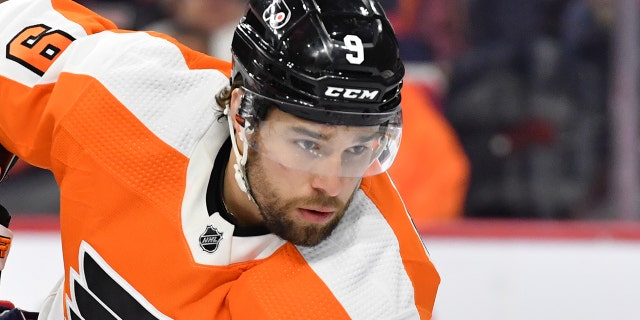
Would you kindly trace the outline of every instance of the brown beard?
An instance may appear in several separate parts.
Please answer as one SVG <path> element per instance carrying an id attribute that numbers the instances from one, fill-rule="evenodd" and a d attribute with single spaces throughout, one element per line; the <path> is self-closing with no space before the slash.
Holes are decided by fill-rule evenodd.
<path id="1" fill-rule="evenodd" d="M 252 195 L 259 209 L 265 226 L 274 234 L 296 245 L 307 246 L 315 246 L 330 236 L 353 199 L 355 191 L 345 204 L 337 198 L 328 196 L 319 191 L 310 198 L 300 198 L 283 201 L 279 195 L 274 191 L 269 178 L 260 165 L 265 159 L 257 152 L 249 148 L 248 160 L 246 166 L 246 173 Z M 339 208 L 333 218 L 325 224 L 303 224 L 287 216 L 288 213 L 305 206 L 317 206 Z"/>

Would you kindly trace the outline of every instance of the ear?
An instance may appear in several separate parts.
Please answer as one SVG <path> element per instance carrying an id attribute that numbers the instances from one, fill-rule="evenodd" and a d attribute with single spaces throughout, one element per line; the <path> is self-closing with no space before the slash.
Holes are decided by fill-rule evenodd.
<path id="1" fill-rule="evenodd" d="M 239 116 L 239 108 L 242 101 L 242 97 L 244 93 L 243 89 L 239 88 L 234 88 L 231 94 L 230 107 L 230 111 L 228 115 L 233 121 L 235 132 L 241 132 L 242 125 L 244 124 L 244 119 Z"/>

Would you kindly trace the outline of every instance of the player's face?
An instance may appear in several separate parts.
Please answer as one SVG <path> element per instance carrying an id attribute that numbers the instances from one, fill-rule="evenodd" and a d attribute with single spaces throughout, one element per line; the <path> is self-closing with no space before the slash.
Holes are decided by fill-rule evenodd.
<path id="1" fill-rule="evenodd" d="M 275 234 L 297 245 L 314 246 L 329 236 L 345 212 L 362 178 L 356 177 L 342 177 L 334 175 L 325 175 L 293 168 L 284 165 L 250 148 L 246 167 L 247 175 L 252 192 L 260 210 L 265 225 Z M 308 135 L 307 139 L 311 141 L 318 136 L 328 137 L 330 143 L 339 153 L 350 152 L 354 145 L 362 144 L 360 136 L 333 135 L 338 132 L 334 128 L 310 124 L 278 110 L 274 110 L 270 118 L 276 117 L 282 126 L 296 128 L 296 131 Z M 341 163 L 339 156 L 332 160 L 327 158 L 326 171 L 339 170 Z M 256 139 L 263 139 L 264 135 L 256 135 Z"/>

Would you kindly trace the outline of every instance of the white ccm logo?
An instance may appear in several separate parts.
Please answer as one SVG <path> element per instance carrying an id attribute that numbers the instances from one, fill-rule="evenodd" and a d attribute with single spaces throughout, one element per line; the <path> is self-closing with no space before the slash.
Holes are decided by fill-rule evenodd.
<path id="1" fill-rule="evenodd" d="M 359 89 L 349 88 L 345 88 L 328 86 L 324 94 L 328 97 L 338 98 L 341 97 L 348 99 L 363 100 L 375 100 L 380 91 L 378 90 Z"/>

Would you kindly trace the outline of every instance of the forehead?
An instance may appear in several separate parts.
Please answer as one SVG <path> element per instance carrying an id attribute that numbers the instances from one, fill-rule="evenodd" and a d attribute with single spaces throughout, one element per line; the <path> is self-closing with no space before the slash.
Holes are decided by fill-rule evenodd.
<path id="1" fill-rule="evenodd" d="M 265 120 L 269 127 L 280 130 L 287 130 L 293 133 L 301 133 L 306 132 L 318 134 L 326 138 L 342 135 L 349 135 L 360 136 L 371 135 L 380 132 L 380 126 L 352 126 L 325 124 L 306 120 L 295 116 L 278 109 L 279 108 L 272 108 L 268 114 Z"/>
<path id="2" fill-rule="evenodd" d="M 308 129 L 321 130 L 327 130 L 332 127 L 336 127 L 338 126 L 329 125 L 310 121 L 306 120 L 285 112 L 277 108 L 271 108 L 265 120 L 272 124 L 278 124 L 282 127 L 303 127 Z"/>

